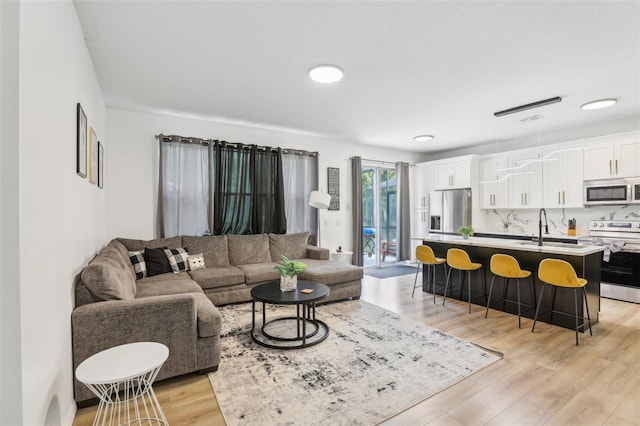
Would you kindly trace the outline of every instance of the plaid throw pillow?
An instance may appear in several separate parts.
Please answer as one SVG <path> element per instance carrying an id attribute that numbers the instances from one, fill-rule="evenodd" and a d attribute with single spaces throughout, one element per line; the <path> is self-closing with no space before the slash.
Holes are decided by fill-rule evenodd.
<path id="1" fill-rule="evenodd" d="M 173 249 L 165 249 L 164 251 L 169 261 L 171 268 L 174 273 L 177 273 L 189 270 L 188 259 L 189 256 L 186 248 L 175 248 Z"/>
<path id="2" fill-rule="evenodd" d="M 129 251 L 128 254 L 136 275 L 136 280 L 144 278 L 147 276 L 147 270 L 146 263 L 144 258 L 143 251 Z"/>
<path id="3" fill-rule="evenodd" d="M 205 268 L 204 258 L 203 253 L 201 253 L 194 255 L 190 255 L 188 258 L 189 269 L 192 271 L 199 269 Z"/>

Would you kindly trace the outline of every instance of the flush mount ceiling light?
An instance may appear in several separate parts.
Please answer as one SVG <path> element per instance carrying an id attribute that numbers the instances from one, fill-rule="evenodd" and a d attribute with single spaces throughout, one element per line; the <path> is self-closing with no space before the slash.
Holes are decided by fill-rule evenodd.
<path id="1" fill-rule="evenodd" d="M 493 113 L 495 117 L 499 117 L 539 107 L 556 103 L 563 101 L 561 97 L 555 97 L 547 99 L 527 104 L 504 110 Z"/>
<path id="2" fill-rule="evenodd" d="M 435 138 L 434 137 L 433 135 L 420 135 L 414 137 L 414 141 L 419 142 L 426 142 L 431 140 Z"/>
<path id="3" fill-rule="evenodd" d="M 617 103 L 617 99 L 603 99 L 599 100 L 593 101 L 582 105 L 581 108 L 583 110 L 593 110 L 605 108 L 612 106 Z"/>
<path id="4" fill-rule="evenodd" d="M 312 80 L 321 83 L 327 84 L 336 82 L 342 79 L 344 73 L 342 69 L 337 66 L 333 65 L 318 65 L 313 68 L 309 71 L 309 75 Z"/>

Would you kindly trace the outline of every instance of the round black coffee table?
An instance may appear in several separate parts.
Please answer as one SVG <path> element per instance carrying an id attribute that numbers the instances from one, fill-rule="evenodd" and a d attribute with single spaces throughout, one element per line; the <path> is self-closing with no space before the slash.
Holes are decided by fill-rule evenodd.
<path id="1" fill-rule="evenodd" d="M 303 280 L 298 280 L 296 291 L 280 291 L 280 281 L 269 282 L 257 286 L 251 290 L 252 302 L 252 323 L 251 336 L 253 341 L 265 347 L 276 349 L 297 349 L 312 346 L 325 340 L 329 334 L 329 327 L 323 321 L 316 319 L 315 303 L 326 298 L 329 294 L 329 287 L 321 283 Z M 280 317 L 267 321 L 265 303 L 280 305 L 296 305 L 296 316 Z M 288 336 L 274 334 L 268 330 L 275 325 L 286 326 L 286 322 L 295 322 L 296 335 Z M 262 302 L 262 325 L 259 330 L 256 330 L 255 302 Z M 310 293 L 302 293 L 306 289 L 314 290 Z M 306 332 L 309 325 L 310 331 Z M 302 316 L 300 311 L 302 307 Z"/>

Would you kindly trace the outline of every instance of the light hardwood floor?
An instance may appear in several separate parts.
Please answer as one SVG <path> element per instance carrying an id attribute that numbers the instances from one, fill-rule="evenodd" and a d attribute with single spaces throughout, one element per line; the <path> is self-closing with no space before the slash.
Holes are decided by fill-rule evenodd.
<path id="1" fill-rule="evenodd" d="M 457 384 L 388 420 L 386 425 L 640 425 L 640 305 L 604 299 L 601 304 L 600 321 L 593 329 L 594 335 L 580 333 L 580 347 L 575 346 L 574 331 L 542 323 L 531 333 L 531 320 L 523 319 L 523 329 L 518 329 L 516 316 L 490 310 L 488 319 L 484 319 L 484 307 L 473 305 L 472 314 L 468 314 L 466 303 L 452 300 L 434 305 L 432 295 L 416 290 L 415 298 L 411 298 L 414 275 L 406 275 L 382 280 L 365 276 L 361 299 L 504 354 L 503 359 Z M 158 383 L 154 387 L 170 425 L 225 425 L 207 376 L 194 374 Z M 91 425 L 95 412 L 95 406 L 78 410 L 74 425 Z"/>

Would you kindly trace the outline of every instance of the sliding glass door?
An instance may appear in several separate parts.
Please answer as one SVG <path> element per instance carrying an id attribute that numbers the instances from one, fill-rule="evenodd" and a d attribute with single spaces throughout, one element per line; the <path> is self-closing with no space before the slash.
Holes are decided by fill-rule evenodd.
<path id="1" fill-rule="evenodd" d="M 363 230 L 363 263 L 365 267 L 396 263 L 397 243 L 397 193 L 396 172 L 395 168 L 368 165 L 362 164 L 362 191 L 363 201 L 362 216 Z"/>

